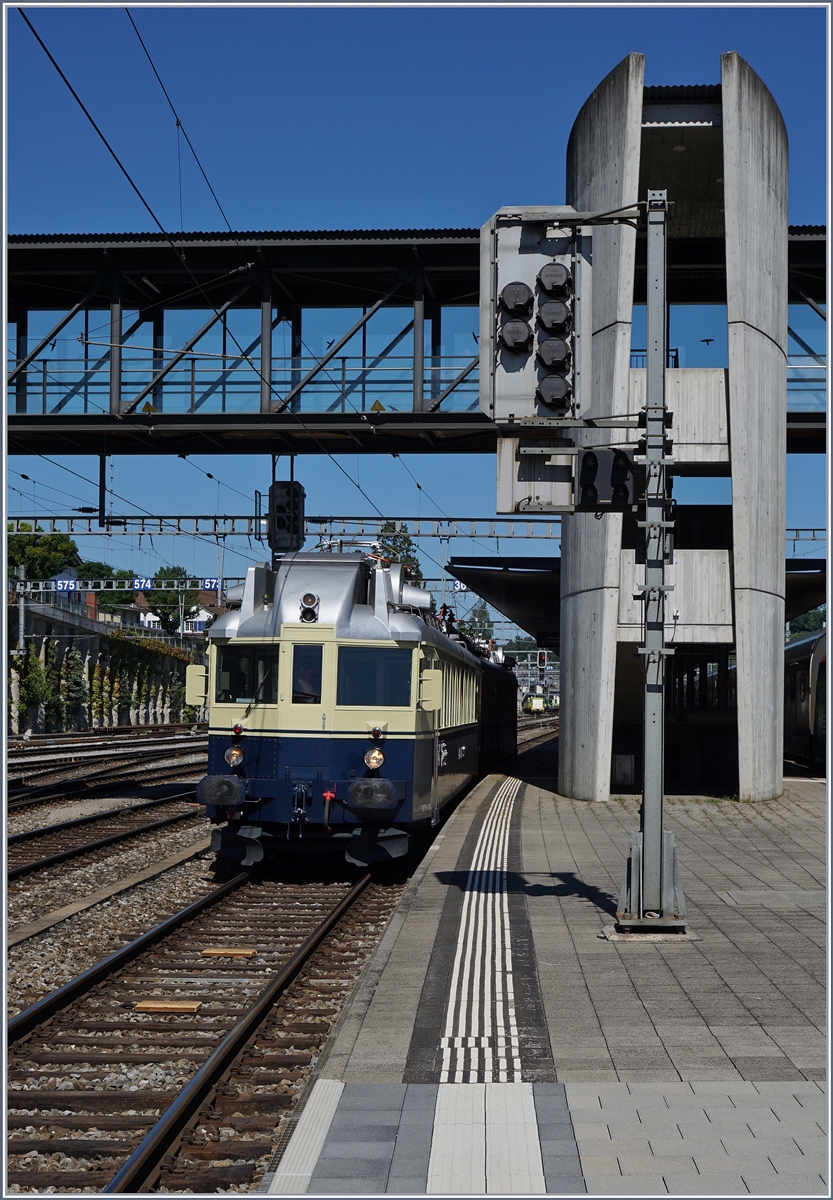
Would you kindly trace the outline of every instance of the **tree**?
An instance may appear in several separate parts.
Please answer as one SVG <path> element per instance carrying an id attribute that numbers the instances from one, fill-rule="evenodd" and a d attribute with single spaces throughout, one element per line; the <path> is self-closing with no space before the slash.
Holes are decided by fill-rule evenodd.
<path id="1" fill-rule="evenodd" d="M 789 622 L 790 634 L 790 640 L 809 632 L 813 632 L 822 628 L 826 621 L 826 605 L 822 605 L 793 619 Z"/>
<path id="2" fill-rule="evenodd" d="M 473 634 L 477 639 L 486 642 L 493 638 L 494 628 L 485 600 L 478 599 L 471 609 L 467 620 Z"/>
<path id="3" fill-rule="evenodd" d="M 507 641 L 503 648 L 508 651 L 533 651 L 537 649 L 537 643 L 535 639 L 530 637 L 517 636 Z"/>
<path id="4" fill-rule="evenodd" d="M 412 581 L 417 582 L 423 580 L 423 575 L 417 553 L 417 548 L 408 533 L 398 532 L 394 521 L 386 521 L 382 526 L 380 532 L 380 539 L 391 562 L 404 564 L 410 568 L 410 577 Z"/>
<path id="5" fill-rule="evenodd" d="M 180 622 L 194 617 L 200 611 L 199 590 L 189 590 L 177 591 L 161 589 L 153 589 L 145 594 L 151 611 L 158 617 L 164 631 L 172 636 L 180 629 Z M 190 574 L 181 566 L 168 566 L 160 569 L 155 575 L 158 580 L 188 579 Z"/>
<path id="6" fill-rule="evenodd" d="M 66 534 L 42 534 L 38 526 L 34 535 L 31 534 L 32 526 L 22 522 L 21 528 L 30 532 L 21 534 L 9 534 L 8 539 L 7 559 L 10 574 L 15 574 L 17 566 L 24 565 L 27 578 L 35 580 L 50 579 L 64 571 L 68 567 L 77 567 L 81 561 L 76 543 Z"/>
<path id="7" fill-rule="evenodd" d="M 124 580 L 133 579 L 133 572 L 123 569 L 115 569 L 107 564 L 96 561 L 85 561 L 81 565 L 84 578 L 90 580 L 103 580 L 107 579 Z M 131 589 L 120 589 L 110 592 L 106 591 L 97 593 L 97 603 L 100 610 L 107 612 L 113 612 L 120 608 L 134 603 L 136 593 Z"/>

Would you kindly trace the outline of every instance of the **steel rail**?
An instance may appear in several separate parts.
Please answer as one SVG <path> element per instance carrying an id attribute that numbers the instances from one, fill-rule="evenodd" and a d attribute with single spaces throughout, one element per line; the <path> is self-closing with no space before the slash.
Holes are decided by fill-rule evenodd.
<path id="1" fill-rule="evenodd" d="M 127 764 L 91 772 L 86 775 L 37 785 L 31 788 L 24 785 L 9 794 L 7 810 L 12 811 L 54 799 L 58 800 L 80 794 L 92 795 L 95 791 L 121 783 L 135 783 L 135 774 L 141 771 L 154 772 L 160 770 L 167 758 L 185 758 L 186 754 L 175 755 L 165 752 L 149 761 L 149 757 L 137 764 Z M 193 764 L 183 763 L 178 765 L 171 764 L 171 770 L 182 770 Z M 190 751 L 196 754 L 200 747 Z"/>
<path id="2" fill-rule="evenodd" d="M 195 812 L 182 812 L 97 839 L 82 845 L 68 848 L 45 857 L 16 865 L 7 867 L 7 880 L 11 881 L 36 871 L 43 870 L 71 859 L 140 835 L 150 833 L 183 820 L 200 816 Z"/>
<path id="3" fill-rule="evenodd" d="M 156 1178 L 163 1158 L 175 1144 L 192 1118 L 197 1115 L 215 1087 L 284 991 L 295 978 L 320 944 L 368 885 L 372 876 L 368 872 L 350 890 L 319 925 L 315 931 L 264 990 L 250 1009 L 222 1040 L 192 1079 L 143 1140 L 103 1191 L 110 1194 L 134 1193 L 148 1187 Z"/>
<path id="4" fill-rule="evenodd" d="M 42 1024 L 135 958 L 143 951 L 250 879 L 250 872 L 243 872 L 159 924 L 12 1018 L 7 1024 L 7 1044 L 11 1045 L 22 1040 Z"/>
<path id="5" fill-rule="evenodd" d="M 111 819 L 130 813 L 142 811 L 176 801 L 195 794 L 195 788 L 170 796 L 153 799 L 136 805 L 127 805 L 116 809 L 90 814 L 77 818 L 8 835 L 6 839 L 7 847 L 18 844 L 51 834 L 58 833 L 102 820 Z"/>

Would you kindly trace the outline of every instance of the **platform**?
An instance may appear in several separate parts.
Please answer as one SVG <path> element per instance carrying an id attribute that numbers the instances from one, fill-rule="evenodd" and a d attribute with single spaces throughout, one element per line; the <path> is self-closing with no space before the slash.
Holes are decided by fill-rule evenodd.
<path id="1" fill-rule="evenodd" d="M 491 776 L 478 785 L 451 816 L 417 870 L 332 1037 L 260 1189 L 275 1194 L 419 1194 L 764 1195 L 827 1194 L 825 1047 L 825 785 L 821 781 L 791 780 L 781 801 L 755 804 L 681 797 L 667 801 L 667 826 L 675 833 L 694 940 L 647 944 L 600 937 L 613 918 L 630 830 L 638 825 L 638 798 L 618 798 L 604 804 L 575 802 L 555 795 L 550 755 L 540 749 L 518 758 L 517 776 Z"/>

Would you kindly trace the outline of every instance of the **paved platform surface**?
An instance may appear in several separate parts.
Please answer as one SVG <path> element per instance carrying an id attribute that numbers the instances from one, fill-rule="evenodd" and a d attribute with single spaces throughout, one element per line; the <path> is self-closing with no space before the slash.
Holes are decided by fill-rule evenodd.
<path id="1" fill-rule="evenodd" d="M 540 750 L 519 758 L 517 777 L 493 776 L 479 784 L 449 819 L 416 873 L 372 958 L 303 1099 L 288 1145 L 260 1190 L 296 1194 L 394 1194 L 828 1195 L 825 1063 L 826 796 L 823 782 L 792 779 L 778 802 L 754 803 L 670 797 L 665 814 L 676 837 L 690 922 L 699 940 L 670 943 L 611 942 L 598 935 L 613 920 L 630 830 L 638 826 L 637 798 L 619 798 L 604 804 L 576 803 L 553 793 L 548 755 Z"/>

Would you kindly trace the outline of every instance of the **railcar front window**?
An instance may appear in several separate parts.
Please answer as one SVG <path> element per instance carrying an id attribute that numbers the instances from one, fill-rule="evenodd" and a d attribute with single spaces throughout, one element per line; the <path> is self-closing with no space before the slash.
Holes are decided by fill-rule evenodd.
<path id="1" fill-rule="evenodd" d="M 273 704 L 277 703 L 278 646 L 261 646 L 229 645 L 218 648 L 215 699 L 219 703 L 249 703 L 255 700 L 260 704 Z"/>
<path id="2" fill-rule="evenodd" d="M 411 700 L 411 681 L 412 651 L 405 649 L 362 647 L 340 647 L 338 652 L 337 701 L 338 706 L 389 707 L 409 707 Z"/>
<path id="3" fill-rule="evenodd" d="M 320 704 L 322 685 L 322 663 L 323 647 L 319 645 L 296 645 L 293 650 L 292 704 Z"/>

